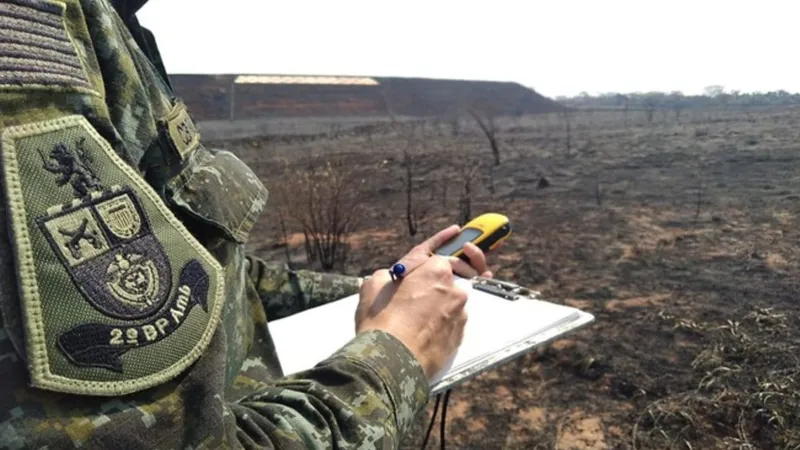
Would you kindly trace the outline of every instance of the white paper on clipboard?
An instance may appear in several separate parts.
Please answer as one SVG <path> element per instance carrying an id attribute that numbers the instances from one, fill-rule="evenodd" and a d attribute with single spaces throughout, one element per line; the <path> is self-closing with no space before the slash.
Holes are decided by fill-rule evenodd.
<path id="1" fill-rule="evenodd" d="M 440 372 L 431 379 L 432 393 L 440 392 L 470 379 L 479 374 L 535 349 L 541 345 L 565 335 L 593 321 L 595 317 L 576 308 L 540 300 L 537 292 L 507 291 L 510 299 L 479 289 L 496 280 L 456 278 L 456 283 L 468 291 L 467 311 L 468 318 L 462 343 L 456 353 Z M 290 374 L 309 369 L 330 356 L 355 337 L 354 316 L 358 302 L 357 294 L 268 323 L 284 373 Z M 500 282 L 510 286 L 516 285 Z"/>

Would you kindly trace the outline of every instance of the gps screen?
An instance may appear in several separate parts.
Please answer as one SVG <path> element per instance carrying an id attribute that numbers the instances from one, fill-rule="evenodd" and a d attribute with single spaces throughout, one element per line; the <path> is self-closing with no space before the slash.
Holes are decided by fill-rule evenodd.
<path id="1" fill-rule="evenodd" d="M 452 240 L 446 243 L 439 249 L 435 253 L 442 256 L 448 256 L 453 254 L 462 248 L 465 243 L 473 240 L 481 235 L 481 231 L 474 228 L 468 228 L 461 231 L 459 235 Z"/>

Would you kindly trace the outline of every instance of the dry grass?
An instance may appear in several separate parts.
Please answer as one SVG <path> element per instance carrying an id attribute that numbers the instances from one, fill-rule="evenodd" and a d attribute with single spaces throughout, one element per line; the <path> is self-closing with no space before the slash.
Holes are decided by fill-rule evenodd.
<path id="1" fill-rule="evenodd" d="M 789 110 L 754 113 L 684 112 L 681 125 L 657 116 L 653 125 L 623 127 L 619 118 L 595 114 L 575 117 L 570 153 L 566 151 L 564 125 L 557 116 L 501 121 L 501 163 L 494 171 L 495 194 L 490 194 L 488 167 L 480 167 L 473 190 L 472 215 L 487 211 L 505 212 L 515 225 L 514 237 L 491 257 L 494 273 L 540 290 L 554 301 L 578 305 L 594 313 L 598 321 L 586 330 L 470 382 L 453 393 L 448 418 L 448 438 L 453 448 L 641 449 L 800 448 L 800 368 L 798 364 L 798 289 L 800 235 L 793 219 L 800 211 L 800 129 L 789 125 L 798 121 L 800 114 Z M 224 143 L 253 165 L 270 189 L 290 183 L 276 160 L 285 157 L 294 169 L 317 163 L 319 151 L 335 152 L 367 179 L 367 196 L 358 226 L 347 239 L 352 257 L 345 273 L 366 273 L 390 263 L 415 242 L 459 218 L 459 162 L 492 160 L 485 138 L 474 128 L 454 137 L 445 128 L 425 127 L 425 152 L 415 155 L 414 197 L 428 212 L 420 223 L 420 235 L 409 239 L 405 226 L 402 151 L 408 133 L 380 127 L 370 132 L 344 133 L 337 138 L 248 140 Z M 274 199 L 251 243 L 252 250 L 265 257 L 284 258 Z M 420 443 L 427 417 L 422 417 L 414 434 L 403 447 L 414 448 Z M 290 239 L 292 260 L 303 265 L 302 244 Z M 551 183 L 547 188 L 539 187 L 542 175 Z M 602 206 L 597 203 L 598 185 L 602 193 Z"/>

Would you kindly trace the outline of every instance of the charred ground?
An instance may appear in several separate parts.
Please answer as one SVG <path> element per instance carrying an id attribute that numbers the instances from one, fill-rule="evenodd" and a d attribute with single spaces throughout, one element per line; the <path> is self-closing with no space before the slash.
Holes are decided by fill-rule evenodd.
<path id="1" fill-rule="evenodd" d="M 343 177 L 343 202 L 354 201 L 353 232 L 347 237 L 348 259 L 334 270 L 355 274 L 386 266 L 411 246 L 439 228 L 458 220 L 464 206 L 462 195 L 471 167 L 471 216 L 492 210 L 507 214 L 514 224 L 515 236 L 491 256 L 495 274 L 541 290 L 546 298 L 584 308 L 596 315 L 596 322 L 582 331 L 470 382 L 453 392 L 447 420 L 448 445 L 455 448 L 659 449 L 672 448 L 797 448 L 800 444 L 800 383 L 797 284 L 800 266 L 797 218 L 800 205 L 800 130 L 796 126 L 800 112 L 786 109 L 743 112 L 697 111 L 679 119 L 666 115 L 649 123 L 643 116 L 625 121 L 615 113 L 580 113 L 573 116 L 545 115 L 505 121 L 497 132 L 502 160 L 495 168 L 487 141 L 476 126 L 461 126 L 456 135 L 448 124 L 362 126 L 304 137 L 254 138 L 212 143 L 230 149 L 254 167 L 271 192 L 270 205 L 251 241 L 252 250 L 265 258 L 288 258 L 298 267 L 306 266 L 302 230 L 285 207 L 302 208 L 304 171 Z M 409 237 L 406 215 L 408 161 L 412 162 L 412 206 L 419 232 Z M 415 434 L 403 445 L 418 449 L 429 417 L 421 417 Z M 290 206 L 280 193 L 295 192 Z"/>

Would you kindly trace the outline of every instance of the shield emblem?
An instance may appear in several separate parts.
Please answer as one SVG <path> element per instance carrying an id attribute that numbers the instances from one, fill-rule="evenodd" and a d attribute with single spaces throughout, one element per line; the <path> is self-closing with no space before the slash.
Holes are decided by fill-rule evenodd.
<path id="1" fill-rule="evenodd" d="M 141 225 L 141 215 L 129 195 L 121 195 L 97 204 L 96 209 L 104 223 L 113 234 L 122 239 L 128 239 L 134 236 L 139 232 Z"/>
<path id="2" fill-rule="evenodd" d="M 129 320 L 150 316 L 163 305 L 171 288 L 171 269 L 169 261 L 161 246 L 144 220 L 138 200 L 128 188 L 117 188 L 109 193 L 92 196 L 40 219 L 40 226 L 75 282 L 84 293 L 87 300 L 100 311 L 112 317 Z"/>

